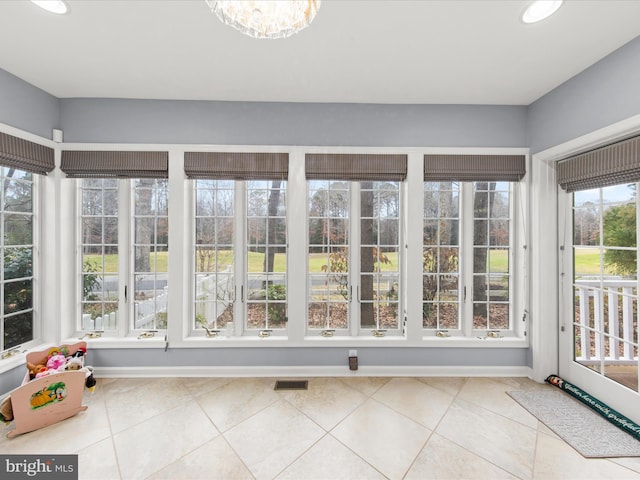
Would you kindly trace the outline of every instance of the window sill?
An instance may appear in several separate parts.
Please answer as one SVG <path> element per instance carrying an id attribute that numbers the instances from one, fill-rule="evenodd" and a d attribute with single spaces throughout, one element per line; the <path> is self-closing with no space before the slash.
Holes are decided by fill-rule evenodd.
<path id="1" fill-rule="evenodd" d="M 257 336 L 231 337 L 220 336 L 214 337 L 199 337 L 189 337 L 179 341 L 169 341 L 169 349 L 192 348 L 290 348 L 355 347 L 396 347 L 459 348 L 529 348 L 529 343 L 527 339 L 515 337 L 493 338 L 464 337 L 456 336 L 442 338 L 430 336 L 412 342 L 403 336 L 367 337 L 333 336 L 335 337 L 308 336 L 300 341 L 294 341 L 284 336 L 274 336 L 262 338 Z M 89 349 L 118 349 L 137 348 L 164 349 L 166 344 L 163 337 L 140 339 L 136 337 L 129 338 L 100 338 L 87 340 Z"/>

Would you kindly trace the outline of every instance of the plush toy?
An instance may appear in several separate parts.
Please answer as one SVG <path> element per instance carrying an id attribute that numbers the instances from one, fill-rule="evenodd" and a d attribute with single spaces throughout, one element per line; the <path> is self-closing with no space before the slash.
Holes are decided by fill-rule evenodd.
<path id="1" fill-rule="evenodd" d="M 27 362 L 27 367 L 29 374 L 29 379 L 32 380 L 36 378 L 37 374 L 48 371 L 46 365 L 42 364 L 33 364 L 29 362 Z"/>
<path id="2" fill-rule="evenodd" d="M 50 358 L 56 355 L 61 355 L 66 357 L 68 354 L 68 350 L 67 348 L 63 346 L 64 347 L 54 347 L 48 350 L 48 358 Z"/>
<path id="3" fill-rule="evenodd" d="M 46 366 L 49 370 L 62 371 L 67 361 L 66 357 L 62 354 L 57 354 L 51 355 L 47 361 Z"/>
<path id="4" fill-rule="evenodd" d="M 86 375 L 85 386 L 89 391 L 93 393 L 95 386 L 97 382 L 94 377 L 93 374 L 93 367 L 88 366 L 83 368 L 84 371 L 85 369 Z"/>
<path id="5" fill-rule="evenodd" d="M 84 365 L 83 358 L 81 357 L 76 357 L 72 356 L 67 358 L 66 365 L 65 363 L 64 369 L 68 371 L 80 370 Z"/>

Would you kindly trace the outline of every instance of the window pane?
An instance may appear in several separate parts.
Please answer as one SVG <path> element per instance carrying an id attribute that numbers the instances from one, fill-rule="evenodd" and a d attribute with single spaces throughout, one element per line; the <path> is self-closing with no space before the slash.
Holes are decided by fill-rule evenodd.
<path id="1" fill-rule="evenodd" d="M 638 344 L 636 315 L 638 298 L 637 285 L 637 184 L 626 184 L 574 193 L 573 223 L 574 241 L 573 252 L 575 305 L 574 312 L 574 359 L 593 370 L 637 391 L 638 366 L 637 361 Z"/>
<path id="2" fill-rule="evenodd" d="M 119 269 L 118 264 L 118 220 L 117 183 L 110 179 L 83 179 L 81 185 L 81 198 L 83 203 L 81 208 L 82 264 L 81 268 L 82 286 L 82 313 L 81 330 L 116 330 L 118 313 Z"/>
<path id="3" fill-rule="evenodd" d="M 459 263 L 459 250 L 456 246 L 459 241 L 459 221 L 458 217 L 460 196 L 458 182 L 424 182 L 425 208 L 423 218 L 423 329 L 459 329 L 459 302 L 458 295 Z"/>
<path id="4" fill-rule="evenodd" d="M 308 239 L 309 243 L 308 262 L 308 313 L 307 324 L 309 329 L 347 329 L 349 325 L 348 304 L 350 292 L 349 276 L 349 216 L 349 187 L 347 182 L 322 181 L 308 181 L 308 204 L 309 210 Z"/>
<path id="5" fill-rule="evenodd" d="M 286 182 L 278 180 L 272 181 L 247 181 L 247 275 L 247 329 L 277 329 L 286 327 L 286 202 Z"/>
<path id="6" fill-rule="evenodd" d="M 134 304 L 132 329 L 164 329 L 167 325 L 167 291 L 168 237 L 167 233 L 168 222 L 166 205 L 167 201 L 167 180 L 153 179 L 138 179 L 133 181 L 133 194 L 135 202 L 135 215 L 133 220 L 134 234 L 134 280 L 133 284 Z"/>
<path id="7" fill-rule="evenodd" d="M 28 311 L 20 314 L 8 316 L 4 316 L 3 325 L 4 323 L 3 348 L 6 350 L 32 340 L 33 338 L 33 311 Z"/>
<path id="8" fill-rule="evenodd" d="M 234 235 L 233 211 L 234 199 L 234 183 L 229 181 L 209 180 L 195 180 L 195 187 L 196 234 L 195 267 L 195 294 L 194 303 L 195 309 L 194 328 L 219 330 L 225 328 L 229 322 L 234 322 L 234 312 L 235 292 L 233 239 Z"/>
<path id="9" fill-rule="evenodd" d="M 478 329 L 497 330 L 510 329 L 509 309 L 510 295 L 509 289 L 510 277 L 509 259 L 510 255 L 510 201 L 509 182 L 473 182 L 474 196 L 473 210 L 474 220 L 473 279 L 473 328 Z"/>
<path id="10" fill-rule="evenodd" d="M 17 214 L 10 214 L 4 213 L 4 241 L 5 245 L 28 245 L 33 243 L 33 234 L 32 215 Z"/>
<path id="11" fill-rule="evenodd" d="M 0 352 L 32 340 L 34 335 L 33 314 L 33 296 L 34 292 L 33 261 L 34 234 L 33 227 L 33 174 L 12 168 L 0 167 L 0 190 L 1 194 L 0 215 L 4 231 L 0 243 L 2 252 L 3 268 L 0 274 L 3 296 L 2 310 L 0 314 L 3 324 L 3 335 L 0 344 Z"/>
<path id="12" fill-rule="evenodd" d="M 360 278 L 359 297 L 360 303 L 361 327 L 379 329 L 399 329 L 399 249 L 399 182 L 360 182 L 360 213 L 361 219 Z"/>

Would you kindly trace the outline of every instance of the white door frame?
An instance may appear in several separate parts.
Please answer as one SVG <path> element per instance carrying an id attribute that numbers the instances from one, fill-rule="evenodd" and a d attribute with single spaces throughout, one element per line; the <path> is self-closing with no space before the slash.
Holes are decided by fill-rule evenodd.
<path id="1" fill-rule="evenodd" d="M 633 420 L 640 421 L 640 395 L 575 362 L 573 358 L 573 265 L 570 244 L 572 234 L 567 237 L 567 232 L 570 227 L 567 223 L 570 195 L 558 190 L 555 175 L 555 165 L 557 161 L 579 152 L 599 147 L 640 132 L 640 114 L 622 121 L 532 155 L 532 227 L 533 231 L 532 266 L 532 360 L 534 381 L 543 381 L 550 374 L 558 373 L 562 378 L 576 385 Z M 564 254 L 560 250 L 568 237 L 568 247 Z"/>

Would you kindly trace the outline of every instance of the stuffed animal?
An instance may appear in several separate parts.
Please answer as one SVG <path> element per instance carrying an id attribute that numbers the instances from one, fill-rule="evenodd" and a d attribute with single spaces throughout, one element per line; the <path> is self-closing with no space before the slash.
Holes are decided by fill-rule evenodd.
<path id="1" fill-rule="evenodd" d="M 80 370 L 84 365 L 83 358 L 81 357 L 76 357 L 72 356 L 67 358 L 66 365 L 65 363 L 64 369 L 68 371 Z"/>
<path id="2" fill-rule="evenodd" d="M 66 357 L 62 354 L 55 354 L 51 356 L 47 361 L 46 366 L 49 370 L 60 371 L 64 370 L 64 367 L 67 361 Z"/>
<path id="3" fill-rule="evenodd" d="M 29 379 L 32 380 L 36 378 L 37 374 L 48 371 L 46 365 L 42 364 L 33 364 L 29 362 L 27 362 L 27 367 L 29 374 Z"/>
<path id="4" fill-rule="evenodd" d="M 93 367 L 89 366 L 83 368 L 84 371 L 85 369 L 86 375 L 85 386 L 89 391 L 93 393 L 95 386 L 97 382 L 94 377 L 93 374 Z"/>

